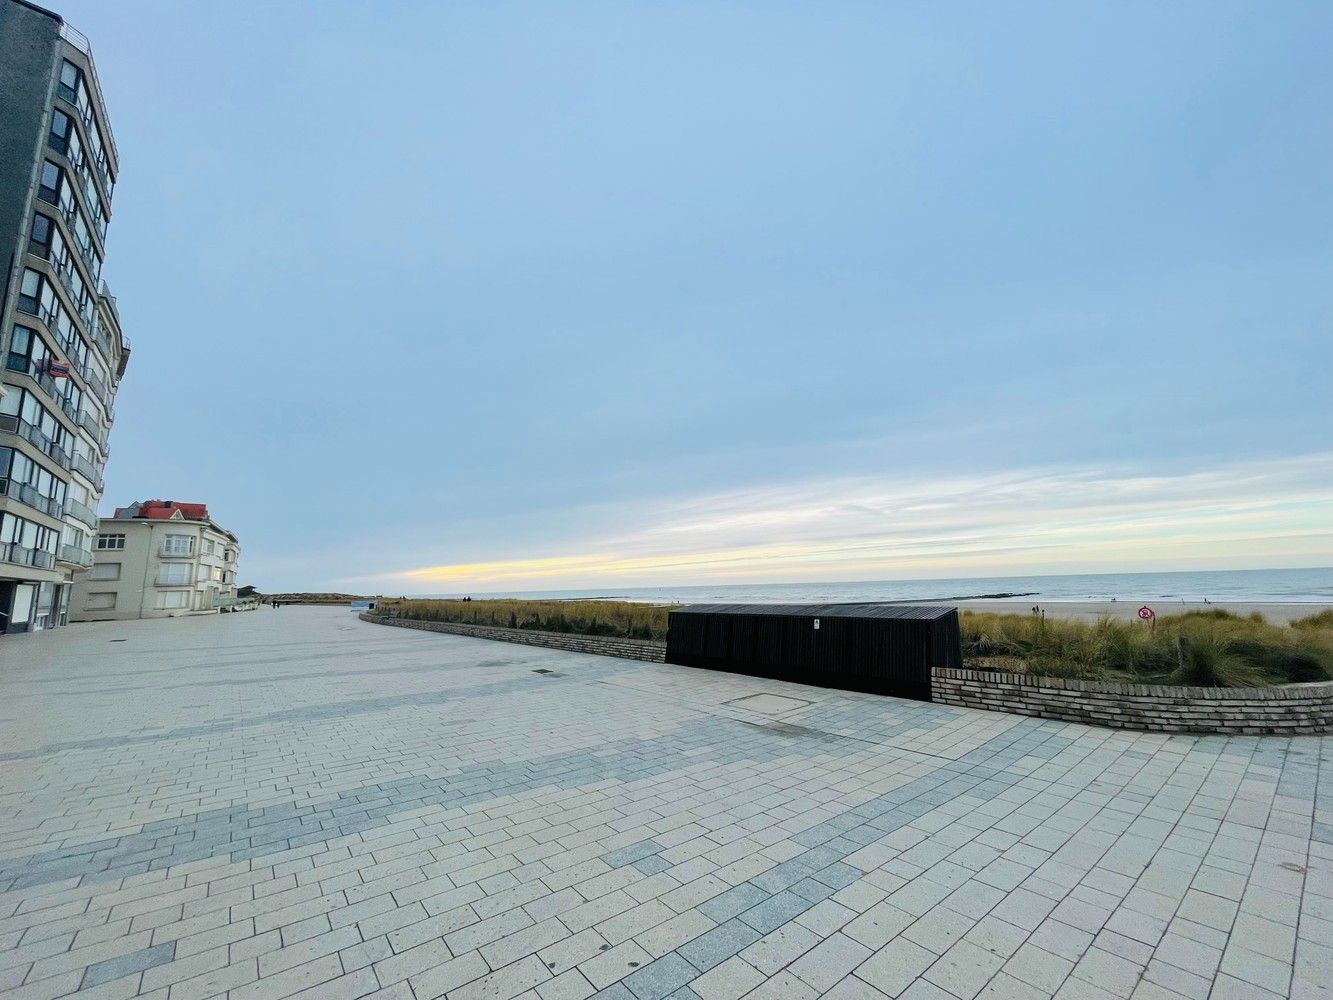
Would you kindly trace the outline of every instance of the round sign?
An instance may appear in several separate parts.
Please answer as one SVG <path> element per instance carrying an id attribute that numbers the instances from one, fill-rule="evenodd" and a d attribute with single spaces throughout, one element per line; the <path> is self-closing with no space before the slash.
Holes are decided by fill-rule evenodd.
<path id="1" fill-rule="evenodd" d="M 1140 608 L 1137 613 L 1139 618 L 1145 620 L 1149 620 L 1154 618 L 1155 614 L 1152 609 L 1145 605 Z"/>

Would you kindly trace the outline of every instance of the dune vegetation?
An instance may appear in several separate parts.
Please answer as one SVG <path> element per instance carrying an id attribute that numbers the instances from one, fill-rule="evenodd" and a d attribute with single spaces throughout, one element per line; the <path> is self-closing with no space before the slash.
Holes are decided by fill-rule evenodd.
<path id="1" fill-rule="evenodd" d="M 619 601 L 586 600 L 582 601 L 489 599 L 485 600 L 389 600 L 381 600 L 380 612 L 413 619 L 472 624 L 598 636 L 614 636 L 647 640 L 665 641 L 669 606 Z"/>
<path id="2" fill-rule="evenodd" d="M 1324 680 L 1333 675 L 1333 612 L 1326 611 L 1282 626 L 1269 623 L 1257 614 L 1245 618 L 1221 609 L 1161 617 L 1154 626 L 1142 622 L 1105 620 L 1092 624 L 1026 615 L 964 613 L 961 617 L 965 663 L 971 667 L 1078 679 L 1203 686 L 1240 686 L 1282 684 Z"/>
<path id="3" fill-rule="evenodd" d="M 1201 686 L 1239 686 L 1281 684 L 1323 680 L 1333 676 L 1333 611 L 1326 611 L 1283 626 L 1269 623 L 1259 615 L 1244 617 L 1220 609 L 1159 618 L 1154 626 L 1138 621 L 1104 620 L 1093 624 L 1024 614 L 961 613 L 964 660 L 968 667 L 1080 679 Z M 387 600 L 382 600 L 380 613 L 415 619 L 556 632 L 665 641 L 669 606 L 618 601 L 462 600 Z"/>

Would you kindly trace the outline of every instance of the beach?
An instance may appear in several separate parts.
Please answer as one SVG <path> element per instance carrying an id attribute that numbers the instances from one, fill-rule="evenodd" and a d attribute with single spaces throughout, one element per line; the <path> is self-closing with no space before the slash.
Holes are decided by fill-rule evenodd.
<path id="1" fill-rule="evenodd" d="M 1140 607 L 1148 606 L 1159 618 L 1194 611 L 1224 610 L 1243 617 L 1257 613 L 1273 624 L 1284 624 L 1333 608 L 1333 604 L 1308 602 L 1195 602 L 1165 599 L 1151 600 L 1141 601 L 1122 600 L 1108 601 L 1071 601 L 963 600 L 919 603 L 955 606 L 962 611 L 1003 614 L 1025 614 L 1036 606 L 1050 618 L 1093 622 L 1105 618 L 1120 620 L 1137 619 Z"/>

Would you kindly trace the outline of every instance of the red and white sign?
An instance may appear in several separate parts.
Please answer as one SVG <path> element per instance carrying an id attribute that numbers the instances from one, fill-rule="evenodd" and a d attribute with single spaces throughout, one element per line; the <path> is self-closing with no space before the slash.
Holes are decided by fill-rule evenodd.
<path id="1" fill-rule="evenodd" d="M 1155 613 L 1151 608 L 1145 605 L 1140 608 L 1137 613 L 1139 618 L 1145 620 L 1151 620 L 1155 618 Z"/>

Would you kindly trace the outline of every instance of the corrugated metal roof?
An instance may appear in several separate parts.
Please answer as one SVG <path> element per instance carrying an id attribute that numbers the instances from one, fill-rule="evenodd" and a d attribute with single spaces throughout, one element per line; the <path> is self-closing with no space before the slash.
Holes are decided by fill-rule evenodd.
<path id="1" fill-rule="evenodd" d="M 835 618 L 936 620 L 956 611 L 953 606 L 933 606 L 865 603 L 861 604 L 701 604 L 672 609 L 672 613 L 698 614 L 733 614 Z"/>

